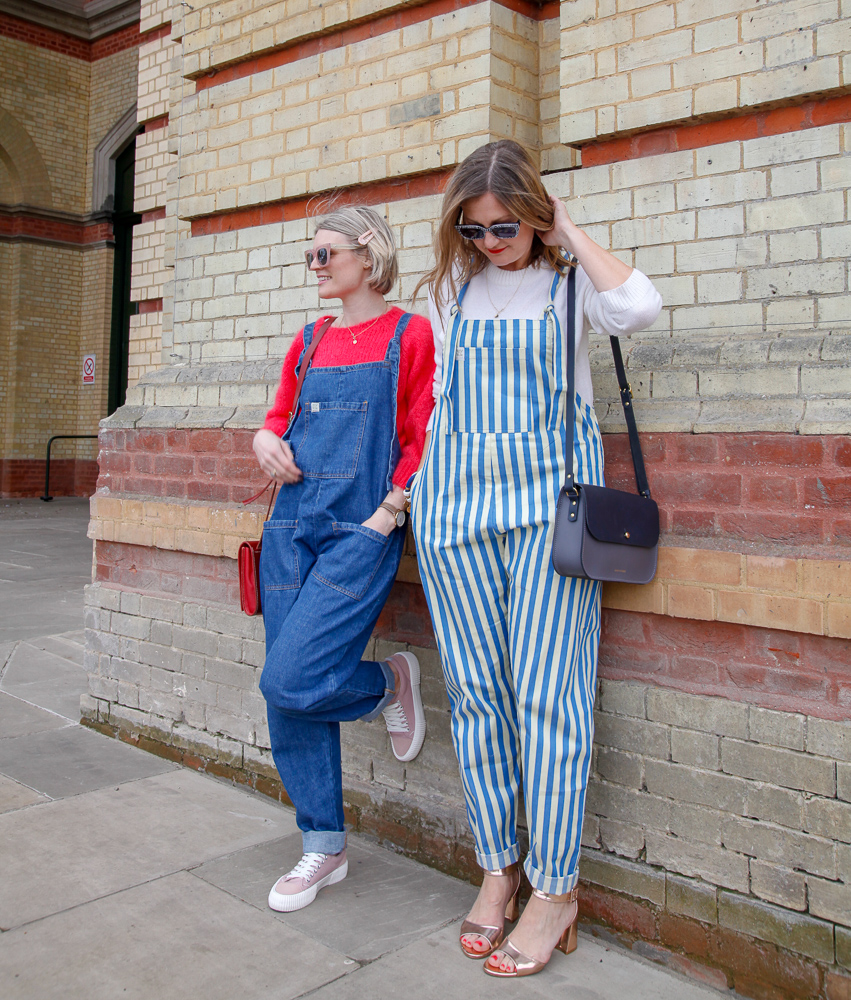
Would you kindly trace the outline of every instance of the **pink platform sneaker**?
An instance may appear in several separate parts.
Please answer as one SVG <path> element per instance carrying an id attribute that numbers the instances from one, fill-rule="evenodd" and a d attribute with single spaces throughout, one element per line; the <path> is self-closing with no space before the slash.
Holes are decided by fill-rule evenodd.
<path id="1" fill-rule="evenodd" d="M 402 652 L 390 657 L 389 661 L 398 673 L 397 695 L 393 701 L 382 711 L 394 754 L 400 761 L 409 762 L 417 756 L 423 744 L 426 730 L 425 718 L 420 691 L 420 670 L 417 658 L 412 653 Z"/>
<path id="2" fill-rule="evenodd" d="M 307 906 L 313 901 L 321 888 L 342 881 L 347 875 L 348 867 L 345 848 L 340 854 L 333 855 L 311 852 L 305 853 L 296 867 L 277 881 L 270 892 L 267 905 L 279 912 L 291 912 Z"/>

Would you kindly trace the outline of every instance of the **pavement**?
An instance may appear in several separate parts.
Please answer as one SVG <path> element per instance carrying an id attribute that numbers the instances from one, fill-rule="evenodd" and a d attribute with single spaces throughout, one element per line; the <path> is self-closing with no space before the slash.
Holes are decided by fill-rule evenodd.
<path id="1" fill-rule="evenodd" d="M 292 914 L 275 914 L 265 905 L 269 887 L 301 857 L 301 842 L 292 811 L 255 793 L 171 763 L 78 725 L 79 697 L 86 687 L 83 666 L 83 586 L 90 576 L 91 544 L 86 537 L 88 501 L 61 497 L 52 502 L 0 500 L 0 995 L 5 1000 L 116 1000 L 243 1000 L 311 997 L 320 1000 L 391 1000 L 567 997 L 578 1000 L 717 1000 L 718 993 L 581 930 L 579 949 L 569 958 L 557 953 L 545 971 L 531 978 L 497 982 L 483 975 L 481 964 L 463 958 L 457 944 L 460 923 L 475 898 L 475 888 L 351 835 L 348 878 L 320 892 L 312 906 Z"/>

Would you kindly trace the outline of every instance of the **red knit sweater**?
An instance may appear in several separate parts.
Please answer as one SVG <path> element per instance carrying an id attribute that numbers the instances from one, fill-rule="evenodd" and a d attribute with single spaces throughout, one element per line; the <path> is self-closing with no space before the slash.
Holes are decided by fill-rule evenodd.
<path id="1" fill-rule="evenodd" d="M 401 338 L 401 343 L 397 401 L 397 432 L 402 455 L 393 474 L 393 484 L 403 487 L 419 465 L 423 450 L 427 423 L 433 407 L 434 342 L 429 321 L 422 316 L 413 315 Z M 319 368 L 379 361 L 384 359 L 388 345 L 403 311 L 394 306 L 376 322 L 371 320 L 346 329 L 333 324 L 324 335 L 312 358 L 311 365 Z M 285 432 L 297 382 L 295 369 L 305 345 L 301 331 L 295 338 L 284 360 L 281 379 L 272 408 L 268 412 L 264 426 L 280 436 Z M 352 343 L 352 332 L 357 340 L 357 345 Z M 322 323 L 322 316 L 317 322 L 317 327 Z"/>

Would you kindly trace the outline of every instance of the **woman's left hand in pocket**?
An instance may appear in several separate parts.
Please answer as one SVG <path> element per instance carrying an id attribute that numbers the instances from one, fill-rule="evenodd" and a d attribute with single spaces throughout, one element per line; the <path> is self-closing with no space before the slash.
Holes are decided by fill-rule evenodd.
<path id="1" fill-rule="evenodd" d="M 362 526 L 367 527 L 385 536 L 389 536 L 396 526 L 395 520 L 390 513 L 384 508 L 379 507 L 366 521 L 362 522 Z"/>

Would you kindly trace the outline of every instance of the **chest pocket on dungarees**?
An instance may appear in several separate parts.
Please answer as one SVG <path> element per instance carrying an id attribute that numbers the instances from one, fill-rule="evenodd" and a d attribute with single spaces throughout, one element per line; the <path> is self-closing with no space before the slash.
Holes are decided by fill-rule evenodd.
<path id="1" fill-rule="evenodd" d="M 306 478 L 351 479 L 355 477 L 365 426 L 368 406 L 368 402 L 312 401 L 304 404 L 304 431 L 301 439 L 294 448 L 295 461 Z"/>
<path id="2" fill-rule="evenodd" d="M 492 321 L 465 321 L 461 327 L 453 361 L 455 368 L 449 395 L 451 404 L 451 431 L 471 433 L 521 433 L 557 426 L 558 415 L 552 401 L 552 336 L 548 322 L 540 320 L 522 320 Z"/>

